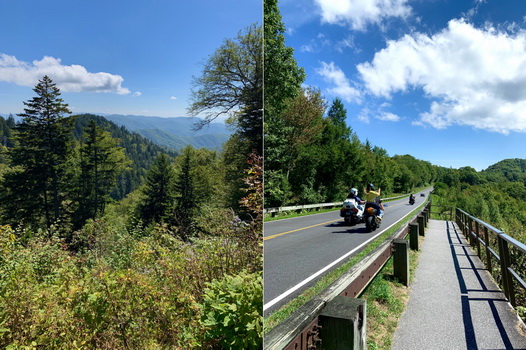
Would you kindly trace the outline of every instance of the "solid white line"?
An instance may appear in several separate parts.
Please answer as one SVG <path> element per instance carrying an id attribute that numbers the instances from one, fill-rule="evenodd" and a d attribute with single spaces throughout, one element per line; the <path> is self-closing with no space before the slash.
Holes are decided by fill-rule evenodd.
<path id="1" fill-rule="evenodd" d="M 408 215 L 412 212 L 412 211 L 389 226 L 358 246 L 339 258 L 301 282 L 291 288 L 272 300 L 267 303 L 263 305 L 263 311 L 268 309 L 288 296 L 300 288 L 328 270 L 343 260 L 348 257 L 361 248 L 379 236 L 402 220 Z"/>

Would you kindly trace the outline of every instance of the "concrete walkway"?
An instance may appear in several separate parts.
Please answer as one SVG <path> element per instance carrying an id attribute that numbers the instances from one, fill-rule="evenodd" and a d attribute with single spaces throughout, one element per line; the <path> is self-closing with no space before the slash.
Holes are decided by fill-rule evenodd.
<path id="1" fill-rule="evenodd" d="M 422 250 L 418 267 L 415 274 L 406 311 L 402 316 L 394 337 L 392 350 L 463 349 L 475 350 L 482 349 L 526 349 L 526 328 L 518 318 L 500 290 L 494 282 L 480 260 L 466 242 L 460 230 L 451 222 L 434 220 L 430 220 Z"/>

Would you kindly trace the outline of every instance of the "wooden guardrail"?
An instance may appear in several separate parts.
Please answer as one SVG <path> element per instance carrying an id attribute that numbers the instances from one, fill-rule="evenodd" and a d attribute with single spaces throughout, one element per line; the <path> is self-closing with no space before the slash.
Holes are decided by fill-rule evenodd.
<path id="1" fill-rule="evenodd" d="M 324 341 L 320 337 L 320 325 L 319 318 L 322 311 L 330 301 L 340 296 L 357 298 L 382 268 L 393 253 L 393 241 L 407 236 L 409 232 L 422 235 L 429 219 L 431 203 L 429 199 L 423 209 L 411 218 L 408 223 L 398 230 L 338 279 L 318 295 L 303 305 L 285 320 L 268 332 L 264 338 L 264 350 L 306 350 L 315 349 Z"/>
<path id="2" fill-rule="evenodd" d="M 457 208 L 456 211 L 456 222 L 459 227 L 470 244 L 476 250 L 479 257 L 485 264 L 490 272 L 501 286 L 506 297 L 514 307 L 526 305 L 526 283 L 524 280 L 526 272 L 526 245 L 511 237 L 500 230 L 469 214 L 462 210 Z M 497 261 L 497 266 L 493 263 Z"/>

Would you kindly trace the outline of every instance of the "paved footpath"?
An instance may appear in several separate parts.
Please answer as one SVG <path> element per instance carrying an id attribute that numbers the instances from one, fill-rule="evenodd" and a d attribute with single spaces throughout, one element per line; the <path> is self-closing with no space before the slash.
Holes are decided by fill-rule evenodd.
<path id="1" fill-rule="evenodd" d="M 392 350 L 407 350 L 440 349 L 449 350 L 464 349 L 475 350 L 526 349 L 526 327 L 518 318 L 500 290 L 494 282 L 476 254 L 467 243 L 458 227 L 449 221 L 430 220 L 415 276 L 413 281 L 406 311 L 402 316 L 394 337 Z"/>

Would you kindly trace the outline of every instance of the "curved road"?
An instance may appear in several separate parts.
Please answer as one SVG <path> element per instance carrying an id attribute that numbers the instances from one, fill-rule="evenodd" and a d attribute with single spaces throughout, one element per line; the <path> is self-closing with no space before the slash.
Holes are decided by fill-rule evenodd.
<path id="1" fill-rule="evenodd" d="M 264 311 L 266 315 L 288 302 L 314 283 L 321 276 L 327 271 L 338 266 L 350 256 L 354 255 L 368 240 L 384 231 L 422 203 L 426 198 L 419 196 L 423 192 L 427 198 L 432 187 L 416 194 L 416 205 L 409 205 L 407 198 L 384 203 L 385 210 L 384 217 L 381 227 L 372 233 L 367 233 L 364 224 L 353 226 L 346 225 L 339 215 L 339 210 L 295 218 L 272 221 L 264 224 Z"/>

